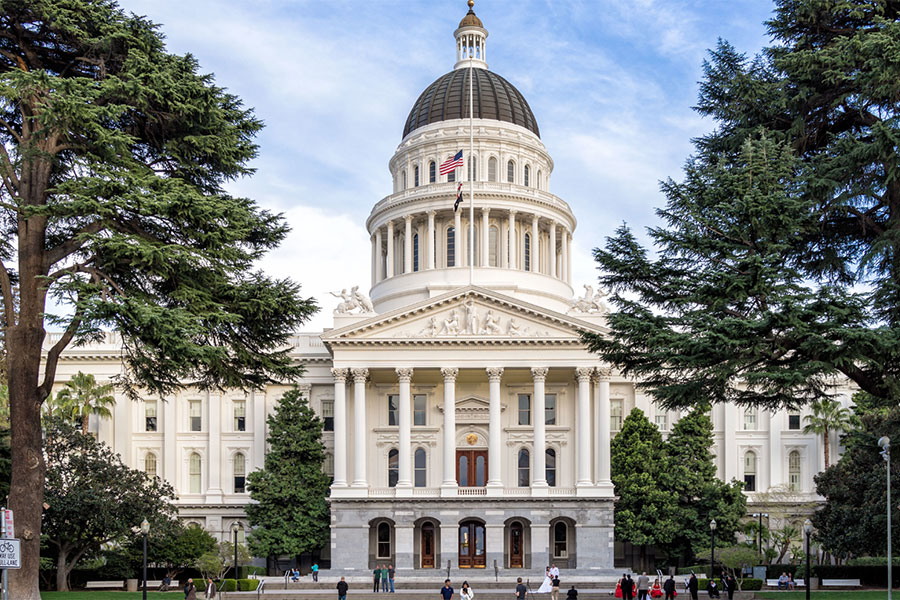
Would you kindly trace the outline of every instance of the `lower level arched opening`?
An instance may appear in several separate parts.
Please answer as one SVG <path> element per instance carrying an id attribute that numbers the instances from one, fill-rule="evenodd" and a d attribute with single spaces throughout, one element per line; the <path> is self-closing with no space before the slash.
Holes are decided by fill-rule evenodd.
<path id="1" fill-rule="evenodd" d="M 486 532 L 484 523 L 479 520 L 471 519 L 460 522 L 458 530 L 458 560 L 459 568 L 473 568 L 480 569 L 486 567 Z"/>
<path id="2" fill-rule="evenodd" d="M 414 568 L 421 569 L 435 569 L 439 567 L 441 563 L 440 550 L 440 525 L 438 521 L 430 518 L 423 518 L 416 521 L 414 525 L 413 540 L 413 562 Z"/>
<path id="3" fill-rule="evenodd" d="M 531 532 L 530 523 L 527 519 L 515 517 L 507 520 L 504 524 L 504 563 L 507 569 L 531 569 Z"/>
<path id="4" fill-rule="evenodd" d="M 369 569 L 374 569 L 376 565 L 395 563 L 395 531 L 394 522 L 389 519 L 375 519 L 369 522 Z"/>
<path id="5" fill-rule="evenodd" d="M 576 568 L 576 530 L 574 520 L 565 517 L 561 517 L 550 521 L 550 563 L 561 569 L 571 569 Z"/>

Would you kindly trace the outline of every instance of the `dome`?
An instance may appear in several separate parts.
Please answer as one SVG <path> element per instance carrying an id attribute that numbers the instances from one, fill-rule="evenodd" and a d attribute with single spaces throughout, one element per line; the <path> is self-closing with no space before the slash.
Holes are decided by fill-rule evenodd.
<path id="1" fill-rule="evenodd" d="M 439 78 L 424 90 L 411 109 L 403 133 L 404 138 L 412 131 L 429 124 L 454 119 L 469 118 L 469 68 L 461 68 L 450 72 Z M 528 104 L 523 96 L 515 87 L 502 77 L 486 69 L 476 68 L 470 70 L 475 74 L 473 94 L 474 118 L 499 120 L 524 127 L 540 137 L 539 129 L 535 118 Z"/>
<path id="2" fill-rule="evenodd" d="M 478 18 L 471 7 L 468 12 L 459 23 L 459 28 L 474 26 L 483 28 L 483 24 L 479 17 Z"/>

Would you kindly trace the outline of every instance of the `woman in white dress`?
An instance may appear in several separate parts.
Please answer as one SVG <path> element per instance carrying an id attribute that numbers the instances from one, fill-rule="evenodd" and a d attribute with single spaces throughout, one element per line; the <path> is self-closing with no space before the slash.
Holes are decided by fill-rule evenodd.
<path id="1" fill-rule="evenodd" d="M 460 596 L 462 600 L 474 600 L 474 593 L 472 589 L 469 585 L 467 581 L 463 581 L 462 588 L 460 592 Z"/>
<path id="2" fill-rule="evenodd" d="M 549 565 L 545 572 L 545 577 L 540 587 L 535 593 L 550 593 L 552 590 L 552 580 L 550 576 L 550 570 Z"/>

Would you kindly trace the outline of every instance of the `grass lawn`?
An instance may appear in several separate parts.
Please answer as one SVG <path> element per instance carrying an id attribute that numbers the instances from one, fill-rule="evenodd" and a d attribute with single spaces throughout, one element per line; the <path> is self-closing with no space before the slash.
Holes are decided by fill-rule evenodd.
<path id="1" fill-rule="evenodd" d="M 142 592 L 100 591 L 53 592 L 49 591 L 40 593 L 42 600 L 142 600 Z M 148 591 L 147 595 L 148 599 L 159 600 L 165 599 L 172 600 L 183 598 L 183 592 L 173 589 L 173 593 Z"/>
<path id="2" fill-rule="evenodd" d="M 878 591 L 856 591 L 844 590 L 822 591 L 813 591 L 811 594 L 811 600 L 881 600 L 887 598 L 887 589 Z M 805 600 L 805 591 L 767 591 L 765 592 L 756 592 L 756 597 L 760 599 L 773 600 Z"/>

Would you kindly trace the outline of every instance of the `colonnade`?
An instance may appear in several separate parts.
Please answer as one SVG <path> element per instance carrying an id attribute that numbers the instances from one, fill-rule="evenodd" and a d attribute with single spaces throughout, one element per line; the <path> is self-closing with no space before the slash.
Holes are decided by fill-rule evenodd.
<path id="1" fill-rule="evenodd" d="M 476 245 L 478 251 L 474 259 L 475 266 L 525 270 L 542 273 L 571 284 L 571 232 L 563 223 L 531 213 L 520 215 L 519 211 L 510 208 L 500 217 L 500 209 L 476 208 L 477 235 L 480 239 Z M 375 229 L 371 237 L 373 266 L 372 273 L 372 285 L 402 273 L 450 267 L 450 250 L 446 234 L 451 222 L 450 216 L 431 209 L 425 213 L 405 215 L 401 220 L 390 220 Z M 451 217 L 454 231 L 452 267 L 468 267 L 469 237 L 468 211 L 456 210 Z M 496 257 L 492 265 L 490 231 L 493 226 L 498 230 Z M 413 260 L 414 250 L 418 250 L 419 263 L 415 265 Z M 419 248 L 414 247 L 414 235 L 419 233 Z M 394 258 L 396 251 L 402 252 L 402 262 Z M 402 245 L 395 241 L 400 233 L 404 236 Z M 438 243 L 438 231 L 442 239 Z M 525 240 L 527 234 L 529 238 L 527 246 Z"/>
<path id="2" fill-rule="evenodd" d="M 584 366 L 574 368 L 577 383 L 576 416 L 576 489 L 610 483 L 610 369 Z M 333 368 L 334 386 L 334 488 L 368 488 L 367 469 L 367 441 L 366 384 L 370 371 L 364 368 Z M 458 367 L 444 367 L 440 369 L 443 382 L 443 451 L 441 489 L 456 489 L 456 381 L 460 371 Z M 504 367 L 488 367 L 484 371 L 489 384 L 488 480 L 485 487 L 489 489 L 503 489 L 502 472 L 501 382 Z M 398 476 L 396 488 L 400 490 L 413 487 L 411 456 L 411 384 L 415 369 L 407 367 L 394 368 L 399 387 L 398 420 Z M 531 488 L 547 488 L 545 457 L 546 442 L 545 405 L 545 384 L 549 371 L 549 367 L 537 366 L 530 369 L 532 379 L 533 467 L 531 471 Z M 354 445 L 353 474 L 348 471 L 348 408 L 346 388 L 351 379 L 353 384 L 353 425 Z M 595 428 L 591 426 L 591 401 L 595 407 Z M 597 467 L 596 482 L 593 476 L 594 459 Z"/>

